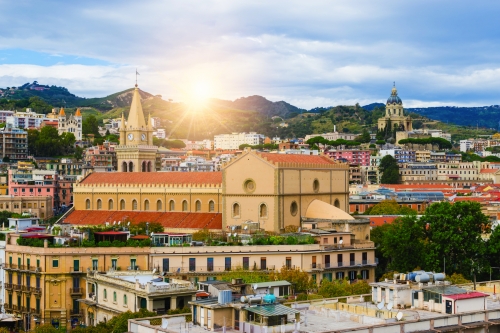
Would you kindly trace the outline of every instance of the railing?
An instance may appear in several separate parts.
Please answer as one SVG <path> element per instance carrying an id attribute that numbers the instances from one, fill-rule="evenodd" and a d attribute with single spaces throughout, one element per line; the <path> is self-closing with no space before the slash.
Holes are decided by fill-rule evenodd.
<path id="1" fill-rule="evenodd" d="M 231 271 L 238 271 L 242 270 L 249 271 L 270 271 L 275 270 L 275 265 L 267 265 L 266 267 L 262 267 L 249 265 L 249 267 L 235 266 L 202 266 L 188 267 L 190 266 L 184 267 L 169 267 L 169 269 L 164 271 L 170 274 L 189 273 L 221 273 Z M 161 272 L 161 267 L 159 269 Z"/>
<path id="2" fill-rule="evenodd" d="M 21 288 L 22 291 L 27 292 L 31 292 L 31 287 L 29 286 L 22 285 Z"/>
<path id="3" fill-rule="evenodd" d="M 314 270 L 314 269 L 318 270 L 343 267 L 341 268 L 352 267 L 357 267 L 365 265 L 373 265 L 377 263 L 374 261 L 364 260 L 360 260 L 362 261 L 350 261 L 346 262 L 328 263 L 320 264 L 322 263 L 311 264 L 309 269 Z"/>
<path id="4" fill-rule="evenodd" d="M 30 291 L 34 293 L 41 293 L 42 289 L 41 291 L 41 288 L 37 287 L 30 287 Z"/>
<path id="5" fill-rule="evenodd" d="M 4 303 L 4 309 L 7 310 L 12 310 L 12 305 L 8 303 Z"/>
<path id="6" fill-rule="evenodd" d="M 11 309 L 15 311 L 19 310 L 18 309 L 18 305 L 12 305 Z"/>
<path id="7" fill-rule="evenodd" d="M 13 284 L 9 283 L 5 283 L 5 289 L 13 289 Z"/>
<path id="8" fill-rule="evenodd" d="M 22 286 L 23 285 L 18 284 L 14 284 L 13 287 L 14 290 L 21 290 Z"/>
<path id="9" fill-rule="evenodd" d="M 75 316 L 83 316 L 83 310 L 79 309 L 71 309 L 70 311 L 70 315 Z"/>
<path id="10" fill-rule="evenodd" d="M 18 265 L 17 264 L 5 263 L 5 264 L 4 268 L 7 269 L 18 269 Z"/>
<path id="11" fill-rule="evenodd" d="M 32 308 L 31 307 L 30 312 L 35 315 L 39 315 L 40 313 L 40 309 Z"/>
<path id="12" fill-rule="evenodd" d="M 70 267 L 69 273 L 83 273 L 83 269 L 80 265 L 80 267 Z"/>
<path id="13" fill-rule="evenodd" d="M 70 288 L 70 294 L 82 294 L 83 292 L 83 288 L 79 288 L 79 287 L 77 288 Z"/>

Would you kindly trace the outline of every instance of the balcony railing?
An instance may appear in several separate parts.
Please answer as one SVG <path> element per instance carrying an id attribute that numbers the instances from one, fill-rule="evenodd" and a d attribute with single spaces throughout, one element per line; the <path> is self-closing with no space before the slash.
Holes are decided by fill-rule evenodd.
<path id="1" fill-rule="evenodd" d="M 5 264 L 4 268 L 8 270 L 11 269 L 18 269 L 18 265 L 17 264 L 5 263 Z"/>
<path id="2" fill-rule="evenodd" d="M 74 295 L 78 294 L 82 294 L 83 292 L 83 288 L 70 288 L 70 294 Z"/>
<path id="3" fill-rule="evenodd" d="M 36 315 L 40 315 L 40 309 L 32 308 L 30 310 L 31 314 Z"/>
<path id="4" fill-rule="evenodd" d="M 80 265 L 80 267 L 70 267 L 69 273 L 83 273 L 83 269 Z"/>
<path id="5" fill-rule="evenodd" d="M 7 310 L 12 310 L 12 305 L 8 303 L 4 303 L 4 309 Z"/>
<path id="6" fill-rule="evenodd" d="M 22 285 L 18 284 L 14 284 L 13 287 L 14 290 L 21 290 L 22 289 Z"/>
<path id="7" fill-rule="evenodd" d="M 13 289 L 13 284 L 9 283 L 5 283 L 5 289 Z"/>
<path id="8" fill-rule="evenodd" d="M 268 265 L 264 267 L 256 266 L 249 265 L 249 267 L 235 266 L 200 266 L 188 267 L 190 266 L 184 267 L 171 267 L 164 272 L 171 274 L 190 273 L 221 273 L 231 271 L 245 270 L 248 271 L 270 271 L 275 270 L 275 265 Z M 161 268 L 158 269 L 161 270 Z"/>
<path id="9" fill-rule="evenodd" d="M 37 294 L 41 293 L 42 289 L 41 291 L 41 288 L 37 287 L 39 288 L 35 287 L 30 287 L 30 291 L 34 293 L 38 293 Z"/>
<path id="10" fill-rule="evenodd" d="M 83 316 L 83 310 L 79 309 L 71 309 L 70 311 L 70 315 L 75 316 Z"/>

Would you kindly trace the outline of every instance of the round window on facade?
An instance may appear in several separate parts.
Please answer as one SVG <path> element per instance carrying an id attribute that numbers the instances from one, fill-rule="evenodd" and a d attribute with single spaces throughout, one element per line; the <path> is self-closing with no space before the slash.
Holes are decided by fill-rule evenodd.
<path id="1" fill-rule="evenodd" d="M 249 179 L 244 182 L 244 190 L 247 192 L 251 192 L 255 191 L 256 185 L 254 181 Z"/>
<path id="2" fill-rule="evenodd" d="M 319 190 L 319 182 L 316 178 L 313 182 L 313 191 L 317 193 Z"/>
<path id="3" fill-rule="evenodd" d="M 298 206 L 296 202 L 294 200 L 291 204 L 290 208 L 290 212 L 292 216 L 296 216 L 298 212 Z"/>

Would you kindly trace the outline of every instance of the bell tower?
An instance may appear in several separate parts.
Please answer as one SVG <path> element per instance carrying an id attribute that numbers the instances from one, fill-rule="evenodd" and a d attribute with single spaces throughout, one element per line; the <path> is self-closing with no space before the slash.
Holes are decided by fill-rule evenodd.
<path id="1" fill-rule="evenodd" d="M 123 113 L 119 130 L 120 134 L 120 145 L 116 147 L 117 158 L 118 162 L 118 171 L 123 172 L 152 172 L 156 171 L 156 154 L 159 147 L 153 146 L 153 129 L 151 125 L 151 116 L 148 117 L 148 123 L 146 123 L 141 101 L 138 85 L 136 83 L 133 95 L 127 122 Z"/>

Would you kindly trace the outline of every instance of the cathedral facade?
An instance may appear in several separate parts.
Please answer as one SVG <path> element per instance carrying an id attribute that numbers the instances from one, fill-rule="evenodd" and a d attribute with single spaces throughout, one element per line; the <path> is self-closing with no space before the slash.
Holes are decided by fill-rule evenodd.
<path id="1" fill-rule="evenodd" d="M 65 112 L 64 108 L 61 108 L 58 117 L 58 134 L 60 135 L 64 133 L 73 133 L 77 142 L 82 140 L 82 117 L 80 109 L 77 109 L 75 114 L 67 116 Z"/>
<path id="2" fill-rule="evenodd" d="M 412 131 L 412 121 L 411 117 L 404 115 L 403 105 L 402 101 L 398 95 L 396 87 L 394 86 L 391 91 L 391 95 L 388 99 L 386 105 L 386 113 L 384 117 L 378 119 L 378 130 L 385 130 L 387 125 L 391 125 L 391 130 L 400 131 Z"/>

